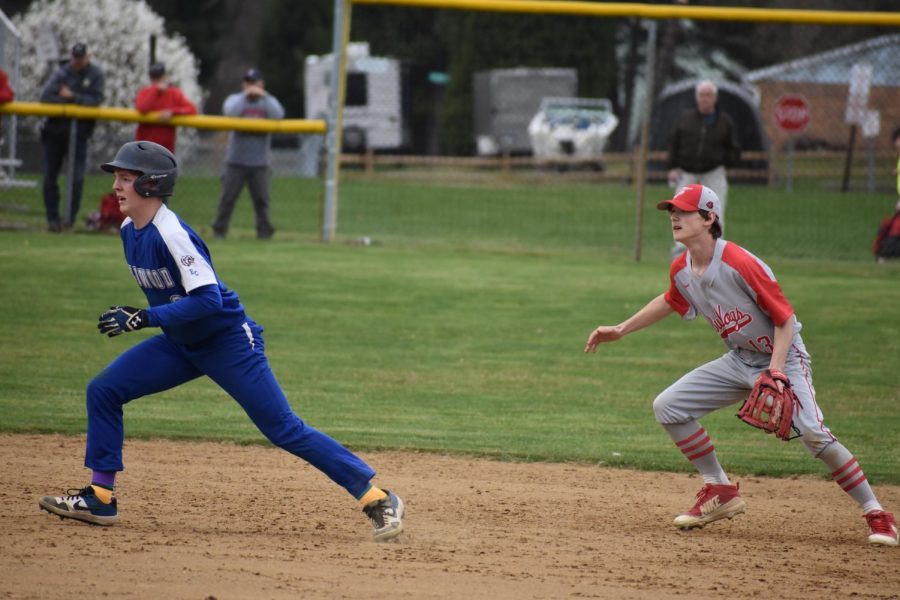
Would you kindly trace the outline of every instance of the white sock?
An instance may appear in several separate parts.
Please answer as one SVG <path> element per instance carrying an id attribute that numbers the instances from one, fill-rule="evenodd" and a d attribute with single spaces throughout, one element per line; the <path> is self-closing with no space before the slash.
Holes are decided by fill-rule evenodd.
<path id="1" fill-rule="evenodd" d="M 877 500 L 860 466 L 849 450 L 837 441 L 830 443 L 817 457 L 824 462 L 832 472 L 832 477 L 839 486 L 859 504 L 865 514 L 875 510 L 882 510 L 882 506 Z"/>
<path id="2" fill-rule="evenodd" d="M 705 484 L 731 484 L 717 458 L 714 447 L 708 435 L 703 428 L 696 420 L 681 424 L 661 424 L 678 448 L 695 467 L 703 478 Z"/>

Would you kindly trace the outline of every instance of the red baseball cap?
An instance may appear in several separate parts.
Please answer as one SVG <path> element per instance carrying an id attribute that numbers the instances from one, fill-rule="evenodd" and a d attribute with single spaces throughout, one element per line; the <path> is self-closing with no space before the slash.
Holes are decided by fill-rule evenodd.
<path id="1" fill-rule="evenodd" d="M 657 204 L 658 210 L 668 210 L 671 205 L 683 211 L 690 212 L 695 212 L 700 210 L 711 211 L 721 216 L 721 201 L 713 190 L 705 186 L 698 184 L 692 184 L 681 188 L 671 200 L 666 200 Z"/>

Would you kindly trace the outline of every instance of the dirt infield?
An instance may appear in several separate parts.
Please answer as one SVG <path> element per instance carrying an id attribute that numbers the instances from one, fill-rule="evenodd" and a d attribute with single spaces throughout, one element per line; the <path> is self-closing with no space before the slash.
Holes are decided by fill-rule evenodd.
<path id="1" fill-rule="evenodd" d="M 53 517 L 38 509 L 37 497 L 86 483 L 82 438 L 0 435 L 3 510 L 0 514 L 0 598 L 234 598 L 619 598 L 900 598 L 900 548 L 869 548 L 865 524 L 856 507 L 831 481 L 809 478 L 783 480 L 751 477 L 740 480 L 748 513 L 686 534 L 670 527 L 672 517 L 690 504 L 701 480 L 687 475 L 635 472 L 565 464 L 518 464 L 410 453 L 366 453 L 365 458 L 381 473 L 376 481 L 394 488 L 408 503 L 407 531 L 397 543 L 379 544 L 370 541 L 370 527 L 352 500 L 314 469 L 276 448 L 208 443 L 127 441 L 125 451 L 127 470 L 118 478 L 119 520 L 115 527 L 95 527 Z M 878 486 L 880 497 L 889 509 L 900 510 L 900 486 Z"/>

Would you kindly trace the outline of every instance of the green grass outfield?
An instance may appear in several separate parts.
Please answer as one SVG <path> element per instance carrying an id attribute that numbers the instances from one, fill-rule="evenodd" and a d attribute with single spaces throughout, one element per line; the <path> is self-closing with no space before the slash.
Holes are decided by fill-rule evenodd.
<path id="1" fill-rule="evenodd" d="M 725 348 L 705 323 L 670 319 L 588 356 L 581 351 L 593 326 L 622 321 L 667 286 L 667 233 L 656 212 L 648 213 L 647 253 L 640 264 L 630 259 L 632 191 L 623 187 L 572 186 L 565 215 L 541 205 L 541 188 L 505 186 L 473 192 L 463 187 L 355 182 L 344 188 L 345 206 L 369 202 L 366 223 L 349 214 L 340 242 L 327 246 L 316 243 L 317 188 L 311 185 L 300 199 L 287 182 L 276 182 L 275 214 L 280 230 L 275 240 L 263 244 L 253 239 L 247 197 L 242 199 L 231 240 L 209 242 L 219 276 L 238 291 L 250 315 L 266 327 L 267 354 L 293 406 L 304 419 L 355 449 L 402 449 L 469 454 L 517 460 L 573 461 L 653 470 L 691 471 L 652 416 L 653 397 L 689 368 L 720 355 Z M 847 197 L 823 193 L 805 246 L 782 223 L 768 232 L 768 250 L 745 243 L 774 268 L 803 325 L 825 421 L 859 459 L 873 483 L 900 483 L 900 307 L 900 265 L 878 266 L 867 260 L 868 234 L 857 252 L 858 231 L 873 231 L 885 201 L 863 198 L 849 211 L 838 210 Z M 109 339 L 96 333 L 96 316 L 111 303 L 142 305 L 145 300 L 125 267 L 117 237 L 79 233 L 56 236 L 37 231 L 0 232 L 0 432 L 85 432 L 84 387 L 94 374 L 147 332 Z M 135 401 L 126 408 L 126 435 L 132 438 L 221 439 L 242 443 L 266 443 L 234 402 L 208 381 L 200 380 L 168 392 Z M 738 422 L 734 408 L 704 418 L 726 469 L 736 474 L 824 473 L 798 442 L 786 444 Z M 755 197 L 751 188 L 735 190 L 729 212 L 736 237 L 759 238 L 757 212 L 794 214 L 781 195 Z M 208 233 L 216 185 L 185 181 L 185 189 L 205 189 L 205 200 L 174 199 L 173 207 Z M 404 205 L 441 200 L 470 208 L 457 214 L 447 209 L 429 221 L 427 205 L 401 215 Z M 27 208 L 0 217 L 39 225 L 38 200 L 22 193 Z M 585 230 L 605 234 L 608 246 L 580 242 L 574 232 Z M 342 239 L 372 233 L 378 245 L 354 247 Z M 420 222 L 408 230 L 397 227 L 400 216 Z M 828 227 L 831 244 L 819 241 L 819 227 Z M 529 209 L 512 210 L 515 198 Z M 545 196 L 567 193 L 553 187 Z"/>

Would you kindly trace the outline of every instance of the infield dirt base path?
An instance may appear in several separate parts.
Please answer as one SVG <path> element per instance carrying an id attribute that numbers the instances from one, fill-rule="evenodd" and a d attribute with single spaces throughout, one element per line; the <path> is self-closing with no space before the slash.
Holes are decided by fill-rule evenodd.
<path id="1" fill-rule="evenodd" d="M 126 441 L 126 470 L 118 479 L 119 521 L 113 527 L 97 527 L 52 516 L 38 509 L 37 498 L 87 484 L 88 473 L 82 466 L 84 438 L 29 435 L 0 435 L 2 481 L 0 521 L 0 598 L 354 598 L 676 598 L 900 598 L 900 548 L 873 548 L 866 543 L 867 528 L 856 506 L 831 481 L 806 477 L 795 479 L 744 478 L 740 481 L 748 513 L 687 533 L 671 527 L 671 518 L 690 505 L 701 483 L 697 477 L 561 464 L 522 464 L 402 452 L 363 453 L 380 474 L 376 481 L 397 491 L 408 504 L 407 530 L 396 543 L 375 544 L 369 525 L 350 497 L 311 467 L 275 447 L 160 441 Z M 900 486 L 878 486 L 876 490 L 888 510 L 900 511 Z"/>

